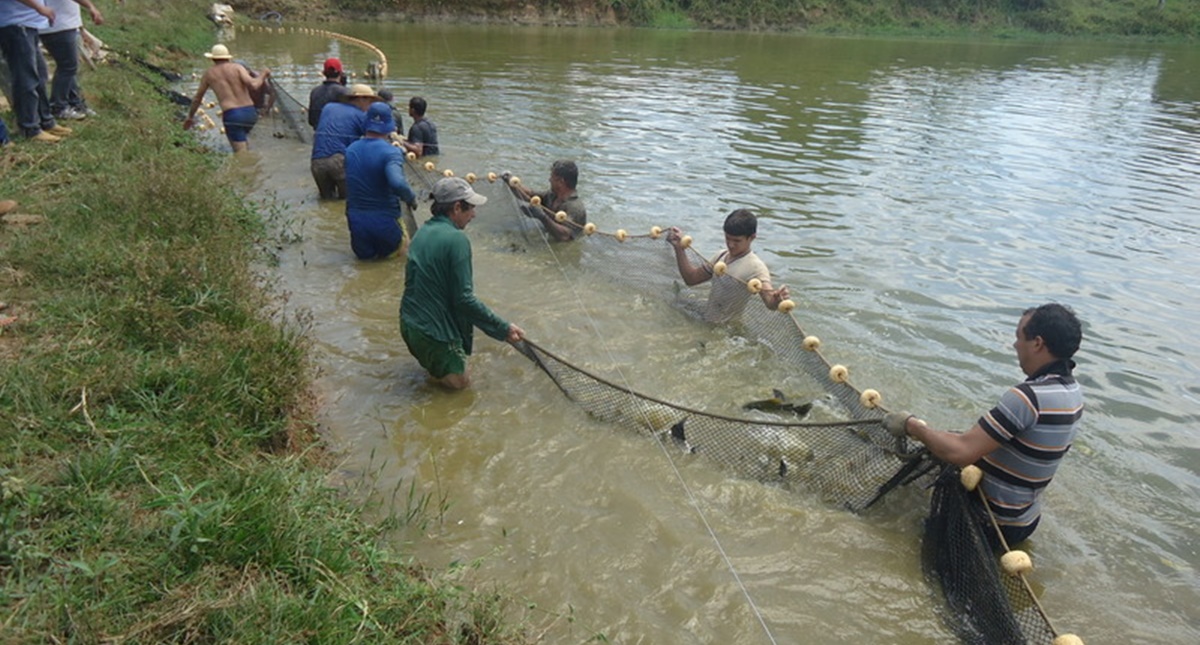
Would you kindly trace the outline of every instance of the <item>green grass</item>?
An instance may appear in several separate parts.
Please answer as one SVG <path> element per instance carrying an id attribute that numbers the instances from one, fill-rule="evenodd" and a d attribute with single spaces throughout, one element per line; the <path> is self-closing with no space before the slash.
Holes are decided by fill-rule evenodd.
<path id="1" fill-rule="evenodd" d="M 430 500 L 415 491 L 381 500 L 367 481 L 357 489 L 330 483 L 329 462 L 307 418 L 310 377 L 305 319 L 285 313 L 270 289 L 270 279 L 251 267 L 271 266 L 272 230 L 225 171 L 226 155 L 202 150 L 181 127 L 179 108 L 166 103 L 140 66 L 118 62 L 87 73 L 82 82 L 101 118 L 78 125 L 76 134 L 53 146 L 22 142 L 0 154 L 0 195 L 20 200 L 22 214 L 39 214 L 45 221 L 27 226 L 0 226 L 0 297 L 18 321 L 0 331 L 0 642 L 121 642 L 525 643 L 521 626 L 509 623 L 507 602 L 494 592 L 478 593 L 461 583 L 461 571 L 428 571 L 392 546 L 390 537 L 402 524 L 429 522 Z M 122 7 L 101 3 L 110 23 L 94 31 L 107 42 L 126 44 L 134 54 L 162 62 L 211 42 L 211 29 L 193 3 L 128 0 Z"/>

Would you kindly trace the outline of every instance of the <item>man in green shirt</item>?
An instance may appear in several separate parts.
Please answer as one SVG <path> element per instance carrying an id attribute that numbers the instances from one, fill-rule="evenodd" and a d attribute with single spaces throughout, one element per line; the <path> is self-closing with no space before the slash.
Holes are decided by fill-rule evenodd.
<path id="1" fill-rule="evenodd" d="M 470 242 L 463 230 L 474 217 L 476 206 L 484 204 L 487 199 L 473 191 L 469 183 L 457 176 L 438 180 L 433 189 L 432 217 L 415 235 L 409 247 L 405 273 L 405 287 L 400 308 L 401 334 L 410 352 L 438 383 L 456 391 L 471 385 L 465 361 L 473 349 L 473 328 L 478 327 L 493 339 L 515 343 L 525 338 L 521 328 L 502 319 L 476 298 L 473 292 L 473 275 Z"/>

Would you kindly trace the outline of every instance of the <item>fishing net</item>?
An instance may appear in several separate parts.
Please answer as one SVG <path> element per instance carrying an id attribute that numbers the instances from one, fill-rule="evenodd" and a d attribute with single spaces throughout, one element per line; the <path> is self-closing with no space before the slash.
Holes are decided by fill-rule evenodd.
<path id="1" fill-rule="evenodd" d="M 307 121 L 305 113 L 306 105 L 302 103 L 272 78 L 268 78 L 270 91 L 273 96 L 273 106 L 270 111 L 273 119 L 277 113 L 287 128 L 288 134 L 303 143 L 312 144 L 312 130 Z M 277 137 L 284 134 L 280 129 L 276 128 Z"/>
<path id="2" fill-rule="evenodd" d="M 775 422 L 737 418 L 713 414 L 666 402 L 617 384 L 569 362 L 529 340 L 521 348 L 524 354 L 548 375 L 569 399 L 597 418 L 668 443 L 683 453 L 699 455 L 742 477 L 815 492 L 827 502 L 856 511 L 866 509 L 888 491 L 921 473 L 926 465 L 923 453 L 882 431 L 878 418 L 823 423 Z"/>
<path id="3" fill-rule="evenodd" d="M 963 642 L 985 644 L 1051 644 L 1057 635 L 1024 577 L 1005 572 L 985 533 L 991 529 L 986 509 L 960 482 L 960 469 L 947 465 L 934 483 L 930 512 L 926 520 L 922 559 L 927 574 L 939 584 L 951 612 L 946 619 Z"/>
<path id="4" fill-rule="evenodd" d="M 792 311 L 771 310 L 757 297 L 750 297 L 743 312 L 728 324 L 729 331 L 768 348 L 770 355 L 793 373 L 802 374 L 826 395 L 834 422 L 780 422 L 724 416 L 672 403 L 622 385 L 623 380 L 591 372 L 528 340 L 518 349 L 546 373 L 569 399 L 597 418 L 664 443 L 684 454 L 706 459 L 736 475 L 815 494 L 828 503 L 854 511 L 865 510 L 894 488 L 916 482 L 934 488 L 923 546 L 923 561 L 928 576 L 941 586 L 949 607 L 948 622 L 963 642 L 995 644 L 1051 644 L 1056 634 L 1023 574 L 1005 573 L 984 532 L 991 531 L 983 504 L 974 503 L 958 479 L 959 468 L 943 465 L 917 443 L 890 435 L 880 424 L 886 410 L 877 391 L 855 387 L 846 367 L 832 363 L 821 350 L 820 341 L 806 333 Z M 646 233 L 602 232 L 589 225 L 574 244 L 583 244 L 580 265 L 587 274 L 658 297 L 701 317 L 709 294 L 706 288 L 680 288 L 676 261 L 657 227 Z M 551 245 L 542 224 L 526 214 L 530 206 L 500 181 L 488 194 L 504 203 L 512 215 L 513 227 L 529 246 Z M 427 191 L 444 174 L 431 162 L 409 162 L 407 170 L 413 189 Z M 692 264 L 708 263 L 700 254 L 690 252 Z M 570 221 L 554 213 L 556 220 L 570 227 Z"/>

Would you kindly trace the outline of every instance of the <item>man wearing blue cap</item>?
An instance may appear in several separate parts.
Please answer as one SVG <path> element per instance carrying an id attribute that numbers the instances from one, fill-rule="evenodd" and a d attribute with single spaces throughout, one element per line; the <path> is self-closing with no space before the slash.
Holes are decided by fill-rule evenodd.
<path id="1" fill-rule="evenodd" d="M 346 215 L 351 238 L 351 248 L 359 259 L 384 259 L 399 249 L 406 239 L 397 219 L 401 218 L 400 199 L 411 208 L 416 209 L 416 195 L 407 183 L 404 173 L 404 152 L 390 143 L 389 137 L 396 129 L 390 106 L 381 102 L 374 102 L 367 111 L 364 137 L 348 146 L 345 153 L 345 166 L 347 197 Z"/>

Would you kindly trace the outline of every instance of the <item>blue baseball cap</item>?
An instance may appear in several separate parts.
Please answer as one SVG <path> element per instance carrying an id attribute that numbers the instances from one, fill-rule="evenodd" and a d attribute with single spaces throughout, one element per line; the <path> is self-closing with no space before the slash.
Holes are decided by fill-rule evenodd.
<path id="1" fill-rule="evenodd" d="M 366 119 L 366 131 L 381 134 L 390 134 L 396 131 L 396 125 L 392 113 L 391 105 L 381 102 L 375 102 L 368 108 Z"/>

